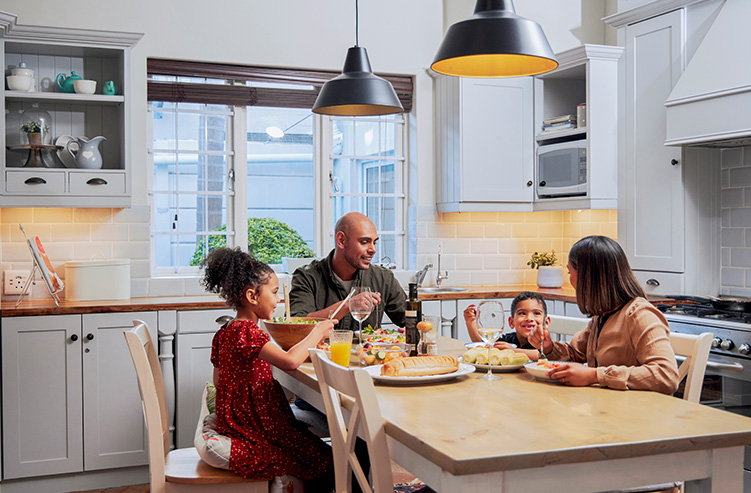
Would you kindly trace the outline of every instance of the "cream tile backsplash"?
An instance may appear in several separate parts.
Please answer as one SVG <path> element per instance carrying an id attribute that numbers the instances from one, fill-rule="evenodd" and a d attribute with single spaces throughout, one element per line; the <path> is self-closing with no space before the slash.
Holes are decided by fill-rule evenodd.
<path id="1" fill-rule="evenodd" d="M 615 210 L 514 213 L 450 213 L 436 214 L 434 207 L 418 207 L 417 240 L 417 266 L 421 267 L 429 262 L 435 264 L 424 281 L 425 287 L 435 283 L 438 246 L 442 245 L 442 270 L 449 270 L 449 277 L 445 285 L 484 285 L 535 282 L 536 273 L 525 264 L 533 252 L 555 250 L 562 266 L 567 264 L 566 252 L 577 239 L 590 234 L 601 234 L 617 238 L 617 214 Z M 149 211 L 147 206 L 127 209 L 11 208 L 0 209 L 1 269 L 31 269 L 29 253 L 18 225 L 23 223 L 28 235 L 40 237 L 55 268 L 62 277 L 65 273 L 64 262 L 71 260 L 86 260 L 94 258 L 131 258 L 131 296 L 198 295 L 206 293 L 196 279 L 152 279 L 150 275 Z M 32 292 L 34 298 L 47 298 L 46 287 L 39 281 Z"/>
<path id="2" fill-rule="evenodd" d="M 721 213 L 722 221 L 721 244 L 722 263 L 721 270 L 721 294 L 728 295 L 751 297 L 751 147 L 723 149 L 721 161 L 721 187 Z"/>

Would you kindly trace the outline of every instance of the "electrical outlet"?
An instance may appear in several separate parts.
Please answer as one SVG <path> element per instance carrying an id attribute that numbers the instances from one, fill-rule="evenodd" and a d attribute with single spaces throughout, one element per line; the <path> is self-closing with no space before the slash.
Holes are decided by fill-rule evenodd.
<path id="1" fill-rule="evenodd" d="M 29 272 L 25 270 L 5 270 L 4 273 L 3 294 L 8 295 L 21 295 L 25 285 L 28 280 Z"/>

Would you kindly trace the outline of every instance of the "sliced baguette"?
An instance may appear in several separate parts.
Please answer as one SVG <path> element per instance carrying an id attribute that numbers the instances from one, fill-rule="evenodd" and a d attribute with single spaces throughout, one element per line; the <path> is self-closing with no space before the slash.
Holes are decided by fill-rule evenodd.
<path id="1" fill-rule="evenodd" d="M 459 369 L 459 363 L 458 359 L 452 356 L 418 356 L 416 357 L 407 357 L 394 359 L 382 366 L 381 371 L 381 376 L 398 377 L 409 377 L 433 375 L 437 375 L 455 372 Z"/>

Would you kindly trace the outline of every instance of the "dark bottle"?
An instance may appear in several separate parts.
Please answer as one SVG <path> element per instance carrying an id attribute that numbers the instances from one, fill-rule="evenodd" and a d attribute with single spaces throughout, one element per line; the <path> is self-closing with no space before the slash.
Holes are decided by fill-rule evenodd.
<path id="1" fill-rule="evenodd" d="M 417 325 L 422 319 L 421 302 L 418 298 L 417 283 L 409 283 L 409 296 L 405 304 L 405 314 L 406 318 L 405 325 L 405 337 L 407 346 L 410 352 L 410 356 L 417 356 L 417 346 L 420 336 Z"/>

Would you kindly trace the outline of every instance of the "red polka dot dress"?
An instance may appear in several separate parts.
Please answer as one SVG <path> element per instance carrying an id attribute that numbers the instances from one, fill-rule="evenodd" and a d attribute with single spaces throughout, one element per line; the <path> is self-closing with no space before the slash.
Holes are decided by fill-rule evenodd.
<path id="1" fill-rule="evenodd" d="M 288 474 L 304 480 L 319 478 L 333 467 L 331 448 L 308 430 L 306 426 L 295 418 L 280 384 L 273 378 L 270 364 L 258 357 L 260 349 L 271 340 L 255 323 L 245 320 L 236 320 L 216 333 L 213 339 L 211 358 L 212 364 L 221 371 L 217 381 L 216 413 L 220 433 L 231 437 L 230 469 L 246 478 L 261 479 Z"/>

